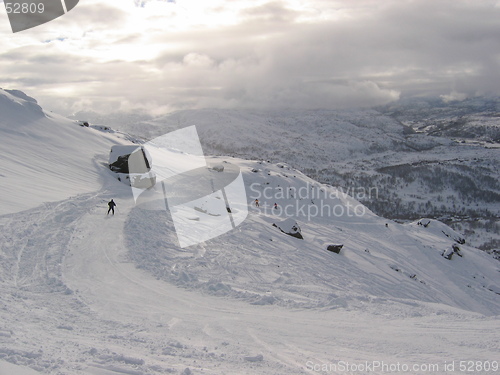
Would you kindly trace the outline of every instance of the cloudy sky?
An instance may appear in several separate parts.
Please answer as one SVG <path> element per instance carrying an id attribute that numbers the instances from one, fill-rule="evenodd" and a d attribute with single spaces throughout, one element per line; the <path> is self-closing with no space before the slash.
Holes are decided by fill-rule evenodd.
<path id="1" fill-rule="evenodd" d="M 461 99 L 468 96 L 500 93 L 500 0 L 182 0 L 81 0 L 77 7 L 64 16 L 41 26 L 13 34 L 3 4 L 0 10 L 0 87 L 21 90 L 36 98 L 44 108 L 68 115 L 81 110 L 92 110 L 104 113 L 118 111 L 146 111 L 152 114 L 163 114 L 177 109 L 213 107 L 337 108 L 371 106 L 414 95 L 440 95 L 447 99 Z"/>

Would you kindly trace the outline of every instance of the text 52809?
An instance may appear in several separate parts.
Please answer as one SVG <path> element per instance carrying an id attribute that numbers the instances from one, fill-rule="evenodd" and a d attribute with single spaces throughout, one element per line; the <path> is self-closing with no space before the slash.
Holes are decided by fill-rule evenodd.
<path id="1" fill-rule="evenodd" d="M 12 14 L 33 14 L 40 13 L 38 14 L 44 13 L 45 9 L 45 7 L 43 3 L 13 3 L 7 2 L 6 1 L 5 6 L 7 13 Z"/>

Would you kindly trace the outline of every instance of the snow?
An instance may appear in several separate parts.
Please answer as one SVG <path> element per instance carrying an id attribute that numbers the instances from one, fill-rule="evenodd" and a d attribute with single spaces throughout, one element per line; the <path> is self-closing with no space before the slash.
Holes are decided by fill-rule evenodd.
<path id="1" fill-rule="evenodd" d="M 278 222 L 273 224 L 283 232 L 291 235 L 300 234 L 301 232 L 300 228 L 297 223 L 292 217 L 285 219 L 284 221 Z"/>
<path id="2" fill-rule="evenodd" d="M 0 201 L 0 214 L 10 213 L 35 207 L 45 202 L 53 202 L 81 193 L 94 191 L 101 177 L 100 171 L 112 144 L 129 143 L 126 139 L 101 133 L 97 130 L 79 127 L 75 122 L 54 114 L 45 113 L 34 100 L 17 90 L 6 91 L 0 89 L 0 127 L 2 143 L 0 150 L 0 175 L 2 190 Z"/>
<path id="3" fill-rule="evenodd" d="M 261 159 L 288 163 L 316 180 L 343 187 L 382 216 L 403 220 L 412 220 L 426 215 L 445 220 L 456 229 L 467 233 L 470 243 L 483 249 L 495 249 L 500 241 L 500 221 L 497 216 L 500 209 L 500 179 L 494 129 L 500 129 L 498 125 L 498 98 L 493 100 L 477 97 L 466 103 L 449 103 L 444 107 L 441 99 L 429 106 L 411 102 L 407 107 L 403 101 L 389 105 L 387 110 L 292 110 L 217 109 L 185 110 L 154 118 L 137 114 L 114 116 L 100 116 L 99 121 L 108 121 L 120 128 L 149 138 L 196 124 L 206 154 L 238 156 L 247 159 Z M 419 131 L 420 124 L 432 124 L 436 120 L 444 132 Z M 465 120 L 466 127 L 459 125 Z"/>
<path id="4" fill-rule="evenodd" d="M 0 374 L 218 374 L 459 373 L 460 360 L 498 366 L 500 296 L 499 263 L 484 252 L 458 242 L 463 236 L 436 220 L 398 224 L 376 216 L 353 198 L 332 187 L 320 184 L 282 162 L 278 164 L 227 157 L 207 157 L 202 176 L 222 176 L 217 189 L 231 182 L 239 169 L 247 194 L 246 207 L 235 207 L 246 214 L 227 232 L 204 242 L 181 248 L 172 214 L 153 190 L 134 196 L 130 187 L 118 181 L 106 164 L 111 145 L 130 143 L 126 135 L 81 127 L 54 115 L 36 118 L 30 106 L 23 117 L 34 121 L 15 123 L 17 114 L 0 127 L 2 139 L 14 129 L 25 129 L 2 144 L 2 165 L 10 179 L 0 178 L 0 188 L 13 194 L 2 196 L 2 207 L 10 207 L 0 217 Z M 175 157 L 177 170 L 189 170 L 199 154 L 182 156 L 182 147 L 162 151 Z M 288 236 L 272 226 L 273 222 L 299 224 L 304 240 Z M 197 214 L 185 214 L 185 219 L 202 223 L 205 212 L 215 212 L 211 204 L 199 202 Z M 10 113 L 27 99 L 0 91 L 10 101 L 2 108 Z M 464 256 L 446 260 L 441 253 L 456 243 Z M 40 154 L 48 167 L 44 174 L 34 174 Z M 106 215 L 107 203 L 112 197 L 117 204 L 115 215 Z M 30 198 L 20 205 L 13 185 L 24 189 L 22 193 Z M 326 250 L 332 243 L 345 245 L 339 255 Z M 207 194 L 201 179 L 200 186 L 185 194 Z M 211 170 L 213 165 L 225 166 L 222 172 Z M 479 370 L 476 374 L 490 374 L 496 371 Z M 258 208 L 252 203 L 257 197 L 261 203 Z M 17 168 L 24 168 L 23 173 L 13 174 Z M 156 153 L 151 152 L 153 167 Z M 57 156 L 45 150 L 57 150 Z M 400 370 L 388 371 L 398 365 Z"/>
<path id="5" fill-rule="evenodd" d="M 17 366 L 10 363 L 4 361 L 0 361 L 0 373 L 2 374 L 6 374 L 27 375 L 36 375 L 39 373 L 29 368 L 22 366 Z"/>

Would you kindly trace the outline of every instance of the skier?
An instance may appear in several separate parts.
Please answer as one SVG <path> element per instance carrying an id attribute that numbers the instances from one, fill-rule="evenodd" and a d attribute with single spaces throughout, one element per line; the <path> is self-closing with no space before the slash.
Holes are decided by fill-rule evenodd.
<path id="1" fill-rule="evenodd" d="M 259 200 L 257 199 L 255 199 L 255 206 L 258 207 L 259 207 Z"/>
<path id="2" fill-rule="evenodd" d="M 116 205 L 116 204 L 113 200 L 112 198 L 110 202 L 108 202 L 108 206 L 109 208 L 107 213 L 109 216 L 109 213 L 111 210 L 114 216 L 115 211 L 114 213 L 114 208 Z"/>
<path id="3" fill-rule="evenodd" d="M 274 203 L 274 209 L 278 209 L 278 207 L 277 203 Z"/>

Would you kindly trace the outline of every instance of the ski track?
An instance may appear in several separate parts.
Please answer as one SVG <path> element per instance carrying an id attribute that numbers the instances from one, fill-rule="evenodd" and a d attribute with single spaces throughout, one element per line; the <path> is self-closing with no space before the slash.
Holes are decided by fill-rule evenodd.
<path id="1" fill-rule="evenodd" d="M 390 299 L 367 298 L 358 300 L 356 309 L 346 308 L 341 299 L 335 308 L 304 309 L 275 306 L 256 306 L 226 297 L 216 297 L 178 287 L 157 279 L 129 262 L 124 241 L 124 226 L 133 202 L 124 189 L 113 194 L 118 203 L 115 217 L 106 215 L 106 204 L 112 193 L 86 194 L 58 203 L 48 204 L 27 212 L 3 217 L 2 245 L 5 254 L 11 254 L 12 261 L 2 262 L 1 284 L 4 291 L 0 300 L 0 359 L 46 373 L 83 374 L 118 374 L 182 373 L 188 367 L 193 374 L 303 374 L 318 373 L 308 369 L 306 363 L 359 362 L 373 360 L 413 363 L 441 363 L 445 360 L 459 359 L 490 360 L 498 355 L 498 319 L 451 308 L 412 303 L 406 307 L 399 301 L 393 304 Z M 298 250 L 288 238 L 284 250 L 293 252 Z M 263 280 L 248 271 L 246 276 L 255 283 Z M 197 256 L 203 258 L 209 250 L 203 246 Z"/>

